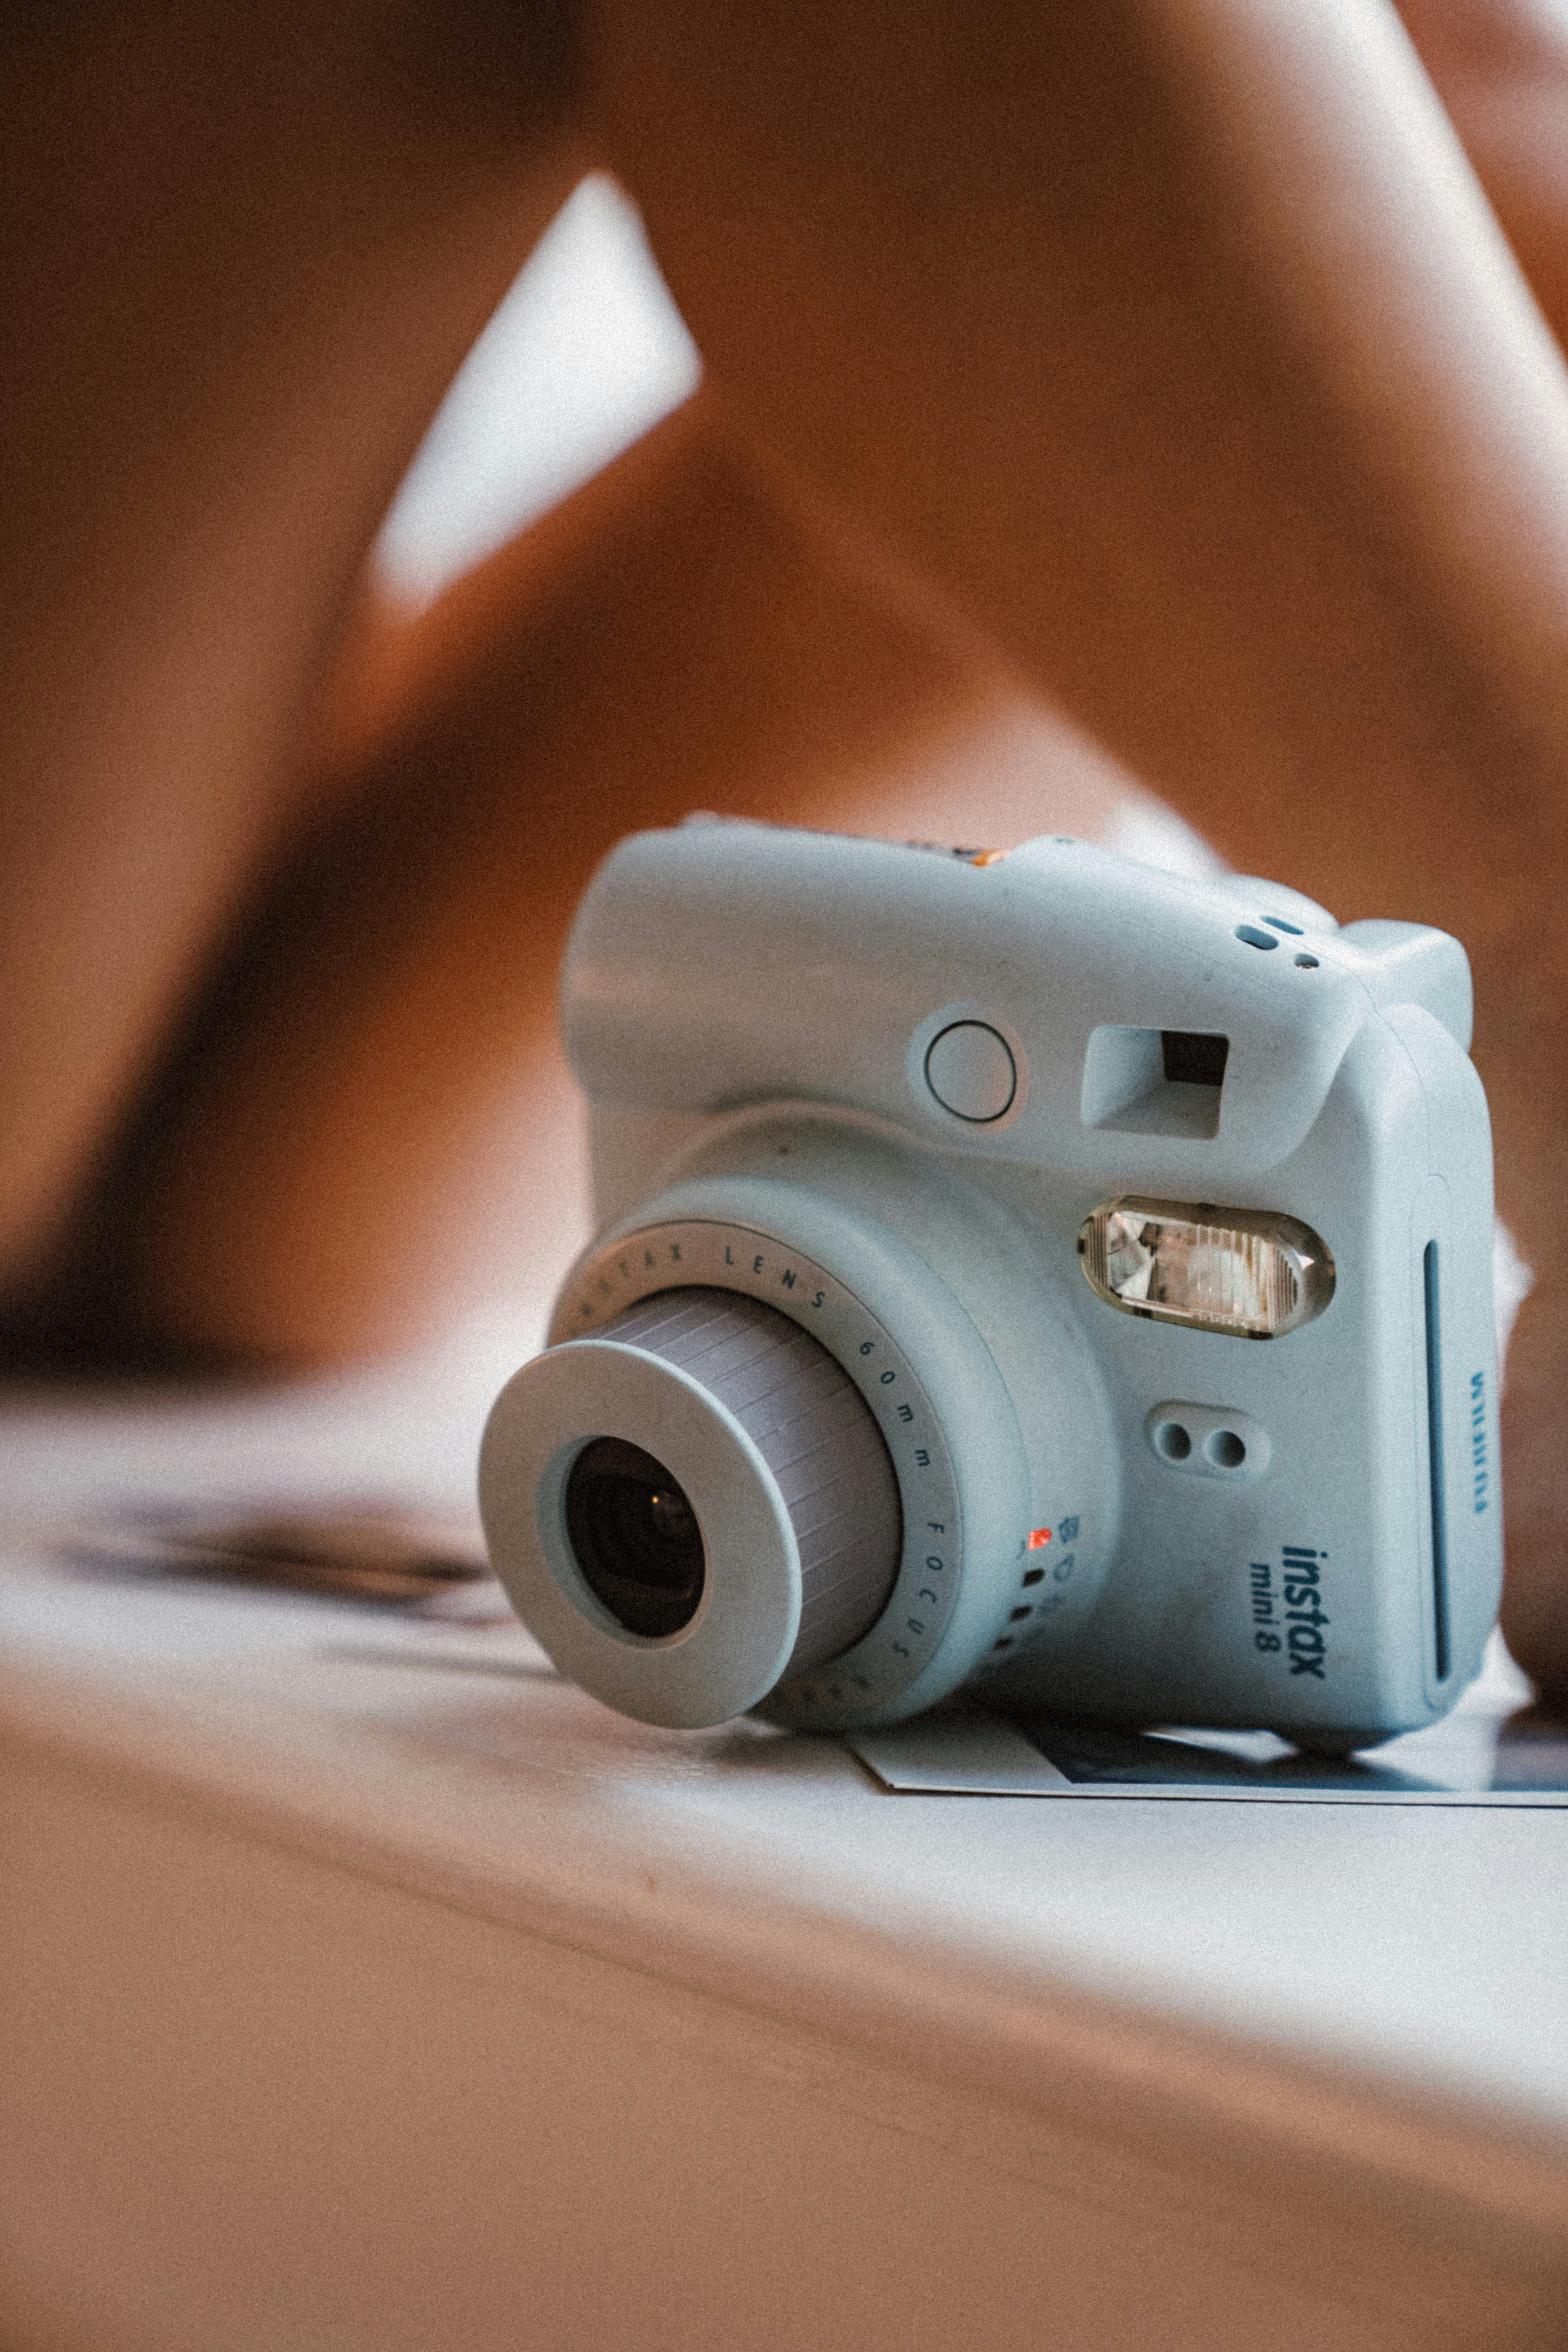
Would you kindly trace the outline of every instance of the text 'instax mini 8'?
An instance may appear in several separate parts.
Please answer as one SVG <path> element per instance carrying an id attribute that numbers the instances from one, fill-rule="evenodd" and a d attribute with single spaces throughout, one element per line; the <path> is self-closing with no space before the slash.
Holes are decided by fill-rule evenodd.
<path id="1" fill-rule="evenodd" d="M 1074 840 L 1038 839 L 1002 856 L 701 820 L 625 841 L 601 868 L 579 912 L 563 971 L 564 1037 L 591 1106 L 600 1234 L 564 1284 L 546 1349 L 502 1391 L 485 1434 L 479 1487 L 493 1561 L 521 1615 L 563 1672 L 626 1714 L 662 1726 L 709 1726 L 750 1709 L 783 1725 L 828 1730 L 897 1721 L 968 1685 L 997 1706 L 1130 1722 L 1268 1727 L 1316 1747 L 1356 1747 L 1442 1716 L 1477 1670 L 1499 1596 L 1501 1558 L 1489 1118 L 1469 1058 L 1469 968 L 1454 939 L 1409 923 L 1335 920 L 1296 893 L 1257 879 L 1187 880 Z"/>

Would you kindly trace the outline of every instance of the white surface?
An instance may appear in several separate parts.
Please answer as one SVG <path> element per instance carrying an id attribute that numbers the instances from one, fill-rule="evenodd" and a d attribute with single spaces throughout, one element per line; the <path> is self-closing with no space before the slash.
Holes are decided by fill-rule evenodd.
<path id="1" fill-rule="evenodd" d="M 1068 1990 L 1394 2084 L 1482 2101 L 1568 2134 L 1568 1817 L 1364 1808 L 912 1802 L 875 1790 L 842 1747 L 745 1722 L 708 1733 L 660 1732 L 620 1719 L 556 1677 L 521 1627 L 479 1635 L 333 1603 L 173 1583 L 116 1582 L 48 1568 L 33 1543 L 13 1539 L 0 1613 L 0 1706 L 109 1753 L 165 1749 L 204 1782 L 244 1781 L 304 1826 L 353 1824 L 383 1853 L 491 1886 L 528 1910 L 564 1904 L 592 1938 L 624 1907 L 625 1888 L 654 1854 L 688 1916 L 668 1948 L 676 1973 L 696 1965 L 709 1930 L 834 1938 L 913 1948 L 938 1969 L 1000 1974 L 1033 2000 Z"/>
<path id="2" fill-rule="evenodd" d="M 591 477 L 691 394 L 702 373 L 696 348 L 660 278 L 635 209 L 612 181 L 596 173 L 583 182 L 552 224 L 463 365 L 408 472 L 381 532 L 375 561 L 382 583 L 399 601 L 423 606 L 444 587 Z"/>
<path id="3" fill-rule="evenodd" d="M 513 2346 L 944 2352 L 967 2334 L 998 2352 L 1051 2342 L 1090 2352 L 1536 2346 L 1568 2282 L 1568 1821 L 1559 1815 L 888 1796 L 838 1745 L 743 1723 L 710 1733 L 657 1732 L 617 1718 L 553 1675 L 521 1627 L 477 1632 L 359 1607 L 64 1569 L 19 1528 L 0 1545 L 0 1743 L 5 1746 L 0 2169 L 8 2255 L 0 2325 L 16 2352 L 268 2352 L 279 2343 L 381 2352 Z M 333 1411 L 321 1390 L 257 1407 L 56 1402 L 0 1423 L 9 1509 L 55 1517 L 120 1493 L 167 1495 L 172 1465 L 216 1498 L 225 1459 L 245 1499 L 321 1497 L 337 1443 L 348 1490 L 449 1497 L 451 1461 L 398 1445 L 441 1400 L 409 1376 Z"/>
<path id="4" fill-rule="evenodd" d="M 528 1297 L 502 1301 L 462 1321 L 424 1354 L 301 1382 L 234 1382 L 189 1389 L 129 1382 L 73 1389 L 46 1382 L 12 1389 L 0 1413 L 0 1514 L 15 1524 L 123 1504 L 190 1504 L 285 1496 L 304 1503 L 321 1497 L 417 1505 L 442 1517 L 468 1513 L 477 1529 L 476 1466 L 484 1422 L 502 1384 L 541 1345 L 555 1286 L 572 1261 L 574 1232 Z"/>
<path id="5" fill-rule="evenodd" d="M 892 1791 L 911 1794 L 1001 1797 L 1071 1794 L 1073 1783 L 1021 1733 L 998 1718 L 927 1718 L 848 1737 L 847 1744 Z"/>

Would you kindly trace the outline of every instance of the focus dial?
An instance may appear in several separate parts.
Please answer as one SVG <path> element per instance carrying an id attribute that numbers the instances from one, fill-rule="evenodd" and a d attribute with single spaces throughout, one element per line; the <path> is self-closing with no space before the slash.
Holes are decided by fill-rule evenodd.
<path id="1" fill-rule="evenodd" d="M 806 1672 L 847 1650 L 880 1617 L 897 1576 L 903 1543 L 902 1516 L 894 1468 L 874 1419 L 853 1382 L 827 1350 L 789 1318 L 738 1292 L 691 1286 L 659 1293 L 597 1326 L 596 1339 L 627 1343 L 676 1367 L 716 1397 L 752 1438 L 774 1478 L 797 1539 L 802 1589 L 800 1629 L 785 1674 Z M 653 1521 L 665 1497 L 650 1484 L 647 1514 Z M 634 1512 L 637 1507 L 637 1479 L 622 1472 Z"/>

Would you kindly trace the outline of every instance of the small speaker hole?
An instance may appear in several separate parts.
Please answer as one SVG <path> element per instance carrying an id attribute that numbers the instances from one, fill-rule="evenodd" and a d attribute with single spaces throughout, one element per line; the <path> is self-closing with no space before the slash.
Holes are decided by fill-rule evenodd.
<path id="1" fill-rule="evenodd" d="M 1161 1452 L 1167 1459 L 1176 1462 L 1186 1460 L 1192 1453 L 1192 1438 L 1187 1429 L 1182 1423 L 1172 1422 L 1162 1424 L 1157 1433 L 1156 1442 Z"/>
<path id="2" fill-rule="evenodd" d="M 1021 1580 L 1023 1587 L 1026 1589 L 1037 1585 L 1044 1580 L 1046 1571 L 1039 1567 L 1026 1571 Z"/>
<path id="3" fill-rule="evenodd" d="M 1241 1467 L 1247 1457 L 1247 1448 L 1241 1438 L 1234 1431 L 1220 1429 L 1211 1433 L 1204 1449 L 1210 1462 L 1222 1469 L 1232 1470 Z"/>

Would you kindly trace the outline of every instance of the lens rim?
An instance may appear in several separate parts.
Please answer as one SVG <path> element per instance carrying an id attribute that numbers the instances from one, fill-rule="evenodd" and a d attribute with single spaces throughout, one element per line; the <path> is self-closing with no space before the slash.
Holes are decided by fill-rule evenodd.
<path id="1" fill-rule="evenodd" d="M 496 1400 L 480 1452 L 480 1502 L 493 1562 L 520 1614 L 563 1673 L 624 1715 L 673 1727 L 707 1727 L 745 1712 L 774 1688 L 796 1644 L 803 1581 L 794 1524 L 772 1472 L 745 1430 L 707 1390 L 668 1361 L 624 1342 L 589 1338 L 556 1346 L 521 1369 Z M 588 1443 L 600 1435 L 620 1438 L 660 1462 L 684 1491 L 702 1529 L 708 1567 L 702 1594 L 690 1622 L 674 1633 L 652 1637 L 629 1631 L 606 1609 L 584 1578 L 568 1538 L 563 1496 L 572 1467 Z"/>

